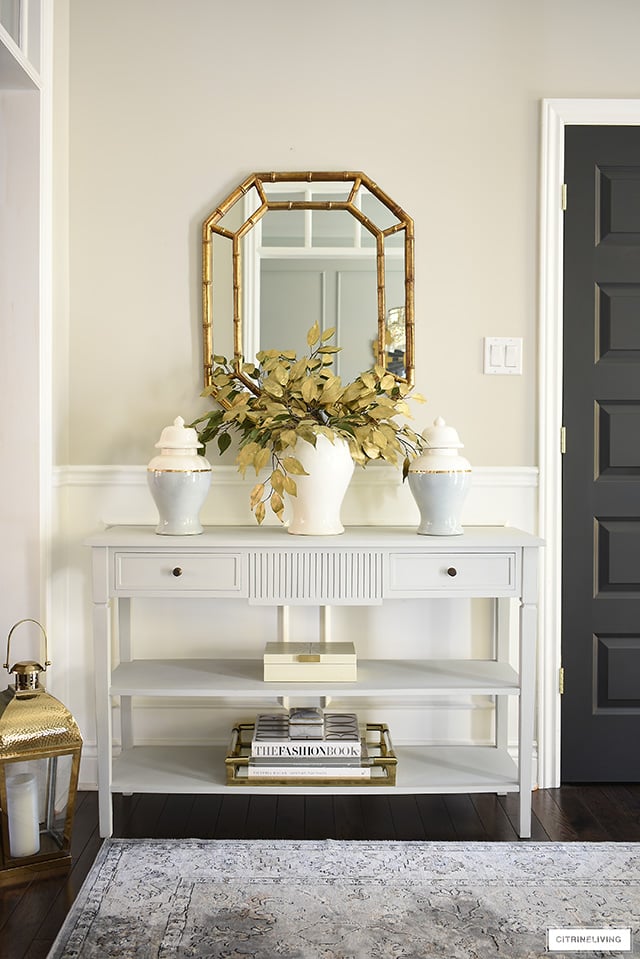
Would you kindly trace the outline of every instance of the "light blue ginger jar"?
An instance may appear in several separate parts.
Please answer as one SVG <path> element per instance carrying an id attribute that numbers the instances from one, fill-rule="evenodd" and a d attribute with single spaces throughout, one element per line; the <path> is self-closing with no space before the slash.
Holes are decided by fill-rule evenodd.
<path id="1" fill-rule="evenodd" d="M 159 441 L 155 445 L 161 452 L 149 462 L 147 469 L 148 484 L 159 513 L 159 522 L 155 533 L 170 535 L 189 535 L 203 533 L 199 515 L 211 484 L 211 467 L 208 461 L 196 451 L 204 445 L 199 440 L 195 429 L 185 427 L 183 418 L 178 416 L 172 425 L 163 429 Z"/>
<path id="2" fill-rule="evenodd" d="M 458 453 L 463 446 L 455 429 L 447 425 L 442 417 L 438 417 L 432 426 L 424 430 L 422 434 L 428 448 L 410 464 L 408 475 L 409 486 L 420 511 L 421 521 L 417 531 L 419 534 L 448 536 L 463 534 L 461 522 L 462 508 L 471 484 L 471 468 L 469 462 Z"/>

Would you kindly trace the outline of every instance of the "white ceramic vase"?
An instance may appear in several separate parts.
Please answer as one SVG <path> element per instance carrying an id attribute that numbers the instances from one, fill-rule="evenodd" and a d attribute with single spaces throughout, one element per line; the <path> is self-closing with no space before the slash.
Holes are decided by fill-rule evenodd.
<path id="1" fill-rule="evenodd" d="M 347 442 L 337 436 L 333 442 L 326 436 L 318 434 L 315 446 L 302 439 L 298 440 L 291 454 L 302 464 L 308 475 L 293 475 L 297 488 L 297 496 L 286 496 L 290 514 L 288 532 L 292 534 L 319 535 L 333 535 L 345 532 L 340 516 L 343 500 L 354 470 L 354 462 Z"/>
<path id="2" fill-rule="evenodd" d="M 161 452 L 151 460 L 147 468 L 148 486 L 158 509 L 159 521 L 155 533 L 167 535 L 188 535 L 199 534 L 203 531 L 199 517 L 200 510 L 204 503 L 211 484 L 211 467 L 208 461 L 196 451 L 204 445 L 199 440 L 195 429 L 185 427 L 183 417 L 177 417 L 172 425 L 163 429 L 159 442 L 155 444 Z"/>
<path id="3" fill-rule="evenodd" d="M 408 483 L 420 512 L 420 523 L 417 533 L 428 535 L 459 535 L 463 533 L 461 518 L 463 505 L 471 484 L 471 468 L 469 462 L 458 453 L 463 447 L 456 430 L 448 426 L 442 418 L 438 416 L 433 425 L 422 433 L 428 448 L 409 465 Z"/>

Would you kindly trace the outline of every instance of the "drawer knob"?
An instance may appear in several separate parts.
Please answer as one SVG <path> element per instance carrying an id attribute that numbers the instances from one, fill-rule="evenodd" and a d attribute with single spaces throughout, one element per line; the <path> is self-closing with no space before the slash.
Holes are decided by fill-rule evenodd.
<path id="1" fill-rule="evenodd" d="M 175 577 L 179 577 L 182 575 L 183 571 L 181 567 L 174 567 L 172 571 L 172 575 Z"/>
<path id="2" fill-rule="evenodd" d="M 451 577 L 455 577 L 457 574 L 457 569 L 454 567 L 449 567 L 447 570 L 447 574 Z"/>

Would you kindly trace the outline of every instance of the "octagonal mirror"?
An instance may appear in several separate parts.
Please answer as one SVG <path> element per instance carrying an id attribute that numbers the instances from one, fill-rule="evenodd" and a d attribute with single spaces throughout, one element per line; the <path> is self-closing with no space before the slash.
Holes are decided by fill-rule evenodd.
<path id="1" fill-rule="evenodd" d="M 377 362 L 399 378 L 413 385 L 414 365 L 414 236 L 412 219 L 366 175 L 360 172 L 253 173 L 207 216 L 203 225 L 203 332 L 205 388 L 211 385 L 216 355 L 233 359 L 233 366 L 240 381 L 243 360 L 253 360 L 260 349 L 294 350 L 300 355 L 306 352 L 306 332 L 317 321 L 321 329 L 336 328 L 335 342 L 341 347 L 334 368 L 345 384 Z"/>

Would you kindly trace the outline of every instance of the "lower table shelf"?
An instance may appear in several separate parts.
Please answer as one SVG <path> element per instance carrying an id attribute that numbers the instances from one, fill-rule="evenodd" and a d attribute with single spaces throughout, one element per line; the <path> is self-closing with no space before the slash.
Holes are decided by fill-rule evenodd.
<path id="1" fill-rule="evenodd" d="M 397 780 L 395 785 L 359 785 L 343 786 L 332 781 L 328 786 L 321 784 L 285 785 L 246 785 L 242 787 L 244 793 L 275 792 L 286 794 L 311 794 L 326 791 L 337 794 L 372 792 L 379 794 L 419 793 L 518 792 L 518 768 L 506 750 L 490 746 L 445 746 L 395 746 L 397 758 Z M 149 793 L 198 794 L 230 792 L 237 794 L 237 787 L 227 785 L 225 761 L 227 748 L 223 746 L 136 746 L 114 757 L 111 791 L 115 793 Z"/>

